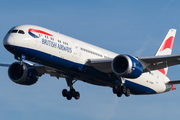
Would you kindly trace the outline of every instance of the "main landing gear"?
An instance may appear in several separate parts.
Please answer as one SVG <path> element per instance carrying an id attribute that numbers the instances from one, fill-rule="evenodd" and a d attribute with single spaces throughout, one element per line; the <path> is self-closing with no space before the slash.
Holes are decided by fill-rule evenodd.
<path id="1" fill-rule="evenodd" d="M 127 97 L 131 96 L 130 95 L 130 89 L 129 88 L 125 88 L 127 87 L 123 85 L 124 86 L 114 86 L 113 89 L 113 93 L 117 95 L 119 97 L 123 96 L 121 95 L 123 94 Z"/>
<path id="2" fill-rule="evenodd" d="M 62 93 L 63 97 L 66 97 L 68 99 L 66 100 L 71 100 L 73 96 L 77 101 L 80 97 L 80 93 L 74 90 L 76 89 L 73 88 L 73 84 L 77 81 L 75 79 L 74 83 L 72 78 L 66 78 L 66 80 L 67 84 L 70 88 L 69 92 L 67 89 L 63 89 Z"/>

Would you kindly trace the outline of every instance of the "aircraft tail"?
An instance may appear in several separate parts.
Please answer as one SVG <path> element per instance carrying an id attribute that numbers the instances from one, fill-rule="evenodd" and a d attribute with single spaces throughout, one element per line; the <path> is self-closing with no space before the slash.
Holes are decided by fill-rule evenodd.
<path id="1" fill-rule="evenodd" d="M 155 56 L 166 55 L 170 55 L 172 52 L 173 45 L 176 32 L 176 29 L 170 29 L 162 43 L 157 52 L 155 55 Z M 167 67 L 163 69 L 159 69 L 160 72 L 166 75 L 167 75 L 168 67 Z"/>

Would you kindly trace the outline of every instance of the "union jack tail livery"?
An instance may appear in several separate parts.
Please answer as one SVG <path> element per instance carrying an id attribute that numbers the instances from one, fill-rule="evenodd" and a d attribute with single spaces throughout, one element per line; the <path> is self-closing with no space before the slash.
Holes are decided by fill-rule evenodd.
<path id="1" fill-rule="evenodd" d="M 171 55 L 174 41 L 175 36 L 176 32 L 176 29 L 170 29 L 162 43 L 157 52 L 155 56 L 167 55 Z M 168 67 L 161 69 L 159 69 L 160 72 L 166 75 L 167 75 Z"/>

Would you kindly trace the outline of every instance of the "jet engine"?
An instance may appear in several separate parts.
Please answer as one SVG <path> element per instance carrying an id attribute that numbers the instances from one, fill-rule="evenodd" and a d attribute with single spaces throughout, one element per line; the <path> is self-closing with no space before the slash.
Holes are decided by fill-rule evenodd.
<path id="1" fill-rule="evenodd" d="M 114 58 L 111 65 L 112 67 L 113 72 L 118 76 L 120 77 L 131 78 L 137 78 L 141 75 L 143 71 L 143 67 L 139 61 L 135 58 L 129 55 L 126 55 L 122 54 L 124 55 L 119 55 Z"/>
<path id="2" fill-rule="evenodd" d="M 10 79 L 14 82 L 18 84 L 25 85 L 31 85 L 37 82 L 38 78 L 37 72 L 36 72 L 35 68 L 26 63 L 22 63 L 22 64 L 19 62 L 15 62 L 11 64 L 8 70 L 8 74 Z"/>

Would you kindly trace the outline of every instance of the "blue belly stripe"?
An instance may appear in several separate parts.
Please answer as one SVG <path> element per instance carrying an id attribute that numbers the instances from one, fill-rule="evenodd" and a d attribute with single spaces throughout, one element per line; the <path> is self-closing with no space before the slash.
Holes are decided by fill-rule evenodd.
<path id="1" fill-rule="evenodd" d="M 155 93 L 157 92 L 152 89 L 147 87 L 133 82 L 126 80 L 125 81 L 125 86 L 130 89 L 130 90 L 132 94 L 157 94 Z"/>

